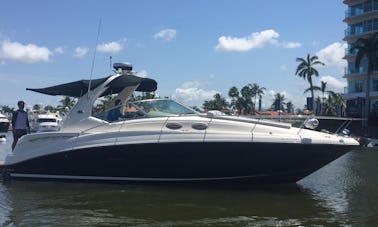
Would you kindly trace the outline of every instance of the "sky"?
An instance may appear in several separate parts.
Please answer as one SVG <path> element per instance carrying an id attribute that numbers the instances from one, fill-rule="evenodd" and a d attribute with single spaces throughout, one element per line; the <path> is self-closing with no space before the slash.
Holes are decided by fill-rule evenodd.
<path id="1" fill-rule="evenodd" d="M 231 0 L 90 0 L 67 0 L 63 1 L 43 0 L 22 1 L 18 0 L 2 0 L 0 10 L 0 106 L 5 105 L 16 108 L 17 100 L 24 100 L 30 109 L 34 104 L 58 106 L 62 97 L 45 95 L 26 90 L 26 88 L 41 88 L 84 79 L 93 79 L 105 77 L 113 73 L 110 64 L 110 55 L 113 62 L 130 62 L 138 75 L 155 79 L 158 83 L 157 94 L 161 97 L 170 97 L 188 105 L 202 106 L 204 101 L 212 99 L 215 93 L 219 93 L 224 97 L 228 97 L 228 90 L 235 85 L 239 90 L 246 85 L 256 83 L 266 89 L 263 99 L 263 107 L 270 107 L 275 93 L 285 94 L 286 102 L 292 101 L 295 108 L 303 108 L 308 93 L 304 95 L 304 90 L 309 87 L 308 82 L 294 74 L 297 66 L 296 57 L 304 58 L 309 54 L 318 56 L 325 66 L 318 67 L 319 77 L 314 77 L 314 85 L 320 86 L 320 81 L 327 81 L 327 89 L 342 93 L 347 82 L 343 76 L 346 62 L 343 58 L 346 44 L 343 40 L 346 24 L 342 22 L 347 6 L 340 0 Z"/>

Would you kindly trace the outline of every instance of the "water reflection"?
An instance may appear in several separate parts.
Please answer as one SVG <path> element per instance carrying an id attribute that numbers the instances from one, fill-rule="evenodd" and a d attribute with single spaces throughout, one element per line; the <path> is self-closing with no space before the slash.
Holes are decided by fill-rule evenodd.
<path id="1" fill-rule="evenodd" d="M 378 179 L 377 170 L 378 152 L 367 150 L 350 152 L 327 166 L 299 182 L 298 185 L 311 195 L 317 202 L 319 206 L 327 207 L 331 209 L 332 213 L 340 219 L 344 218 L 346 223 L 353 224 L 378 224 L 378 218 L 376 218 L 378 214 Z"/>
<path id="2" fill-rule="evenodd" d="M 10 220 L 10 215 L 12 210 L 12 206 L 10 202 L 9 195 L 6 186 L 0 184 L 0 226 L 3 226 L 3 223 L 9 222 Z"/>
<path id="3" fill-rule="evenodd" d="M 7 225 L 26 226 L 55 225 L 59 223 L 76 226 L 117 225 L 148 226 L 152 225 L 157 226 L 245 226 L 250 224 L 259 225 L 279 225 L 283 226 L 302 225 L 312 225 L 332 222 L 339 224 L 345 222 L 338 219 L 330 220 L 334 214 L 333 210 L 326 206 L 309 190 L 304 190 L 300 187 L 295 185 L 261 186 L 245 189 L 228 189 L 173 187 L 158 186 L 87 184 L 48 182 L 13 181 L 3 186 L 6 192 L 2 195 L 10 200 L 5 207 L 13 207 L 4 217 L 3 223 Z"/>

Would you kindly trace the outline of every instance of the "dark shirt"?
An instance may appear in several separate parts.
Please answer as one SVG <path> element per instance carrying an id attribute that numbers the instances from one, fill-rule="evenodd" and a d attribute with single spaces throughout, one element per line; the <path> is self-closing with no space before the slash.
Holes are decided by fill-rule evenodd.
<path id="1" fill-rule="evenodd" d="M 119 120 L 120 117 L 123 116 L 120 111 L 119 108 L 115 108 L 113 109 L 108 112 L 107 119 L 110 121 L 115 121 Z"/>

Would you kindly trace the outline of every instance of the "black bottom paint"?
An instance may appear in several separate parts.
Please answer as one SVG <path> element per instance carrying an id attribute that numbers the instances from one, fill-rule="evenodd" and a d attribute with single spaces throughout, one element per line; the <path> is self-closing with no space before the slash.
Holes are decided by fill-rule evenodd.
<path id="1" fill-rule="evenodd" d="M 5 166 L 6 170 L 11 173 L 12 178 L 16 177 L 25 178 L 83 181 L 135 182 L 174 183 L 209 183 L 220 184 L 293 183 L 303 178 L 344 154 L 351 148 L 347 146 L 282 143 L 245 143 L 223 142 L 194 143 L 178 142 L 176 143 L 144 144 L 120 145 L 116 146 L 96 147 L 75 150 L 39 157 L 16 164 Z"/>

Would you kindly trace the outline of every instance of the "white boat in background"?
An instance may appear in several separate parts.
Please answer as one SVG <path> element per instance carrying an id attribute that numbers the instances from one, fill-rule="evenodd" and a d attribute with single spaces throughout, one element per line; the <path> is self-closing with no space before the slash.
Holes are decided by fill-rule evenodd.
<path id="1" fill-rule="evenodd" d="M 6 116 L 1 113 L 0 114 L 0 132 L 8 132 L 10 124 L 10 122 Z"/>
<path id="2" fill-rule="evenodd" d="M 32 133 L 33 132 L 48 132 L 59 131 L 61 126 L 62 120 L 62 119 L 57 111 L 57 113 L 52 113 L 48 111 L 40 110 L 34 110 L 29 113 L 29 120 Z"/>

